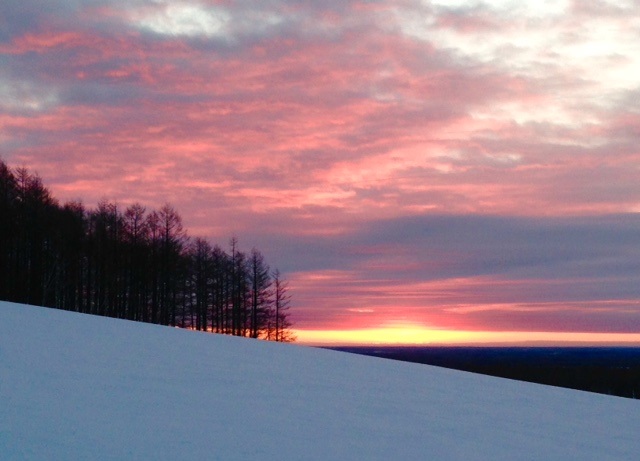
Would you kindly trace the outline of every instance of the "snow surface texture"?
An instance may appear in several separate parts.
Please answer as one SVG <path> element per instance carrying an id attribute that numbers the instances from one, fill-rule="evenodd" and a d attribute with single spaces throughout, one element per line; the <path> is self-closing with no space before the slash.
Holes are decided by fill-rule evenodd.
<path id="1" fill-rule="evenodd" d="M 223 336 L 0 302 L 0 460 L 282 460 L 286 461 L 419 460 L 563 460 L 637 460 L 640 449 L 640 405 L 637 401 L 488 377 L 451 370 L 311 348 Z"/>

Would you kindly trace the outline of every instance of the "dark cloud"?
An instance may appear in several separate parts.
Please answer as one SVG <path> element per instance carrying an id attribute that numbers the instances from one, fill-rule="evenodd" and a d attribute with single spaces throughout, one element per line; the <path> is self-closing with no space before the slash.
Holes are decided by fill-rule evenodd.
<path id="1" fill-rule="evenodd" d="M 265 248 L 279 261 L 286 261 L 284 269 L 288 273 L 340 274 L 316 283 L 310 292 L 300 289 L 300 302 L 328 306 L 323 317 L 332 318 L 334 309 L 362 306 L 394 312 L 398 305 L 412 308 L 414 317 L 447 319 L 450 325 L 465 322 L 474 328 L 499 329 L 531 328 L 537 330 L 597 331 L 599 324 L 604 331 L 637 332 L 640 327 L 640 307 L 636 301 L 640 296 L 640 218 L 636 215 L 611 215 L 607 216 L 563 218 L 523 218 L 488 216 L 430 216 L 368 222 L 343 235 L 319 237 L 290 235 L 280 238 L 243 232 L 242 238 Z M 457 313 L 459 306 L 479 306 L 462 310 L 464 314 Z"/>
<path id="2" fill-rule="evenodd" d="M 371 261 L 401 256 L 407 267 L 412 268 L 414 281 L 489 275 L 510 278 L 570 279 L 575 277 L 598 278 L 640 276 L 640 217 L 634 214 L 593 217 L 553 218 L 527 218 L 488 216 L 425 216 L 359 223 L 355 229 L 333 237 L 328 236 L 319 241 L 313 236 L 297 238 L 293 235 L 286 235 L 286 244 L 281 251 L 293 254 L 308 253 L 306 258 L 285 257 L 294 265 L 287 270 L 303 271 L 316 270 L 333 270 L 364 267 Z M 274 248 L 277 240 L 273 236 L 266 247 Z M 392 277 L 394 273 L 384 273 L 381 277 Z M 252 239 L 260 239 L 259 235 L 251 235 Z M 438 268 L 433 266 L 432 262 L 439 262 Z"/>

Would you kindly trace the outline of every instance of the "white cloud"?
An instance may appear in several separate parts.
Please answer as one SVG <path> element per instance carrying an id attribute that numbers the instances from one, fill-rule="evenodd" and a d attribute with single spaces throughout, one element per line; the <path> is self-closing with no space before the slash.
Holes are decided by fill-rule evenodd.
<path id="1" fill-rule="evenodd" d="M 164 4 L 162 8 L 152 12 L 138 13 L 135 18 L 140 28 L 149 30 L 160 34 L 194 36 L 224 36 L 227 31 L 228 25 L 231 20 L 231 14 L 223 8 L 214 6 L 204 6 L 197 4 L 179 3 L 177 4 Z"/>
<path id="2" fill-rule="evenodd" d="M 48 90 L 24 81 L 22 82 L 16 80 L 4 81 L 0 78 L 0 109 L 9 110 L 16 110 L 41 111 L 46 110 L 57 104 L 59 101 L 58 95 L 52 90 Z"/>
<path id="3" fill-rule="evenodd" d="M 287 18 L 275 11 L 258 6 L 254 8 L 238 8 L 215 5 L 206 5 L 195 2 L 177 2 L 161 1 L 155 3 L 153 7 L 145 7 L 134 10 L 130 15 L 135 27 L 164 35 L 193 37 L 222 38 L 229 40 L 237 39 L 239 35 L 246 35 L 265 34 L 284 22 Z"/>

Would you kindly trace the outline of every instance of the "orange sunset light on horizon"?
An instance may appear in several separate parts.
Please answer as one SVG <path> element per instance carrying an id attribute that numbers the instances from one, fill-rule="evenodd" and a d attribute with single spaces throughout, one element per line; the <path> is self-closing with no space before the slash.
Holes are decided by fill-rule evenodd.
<path id="1" fill-rule="evenodd" d="M 414 325 L 397 326 L 352 330 L 294 330 L 298 343 L 303 345 L 318 346 L 377 345 L 386 346 L 522 346 L 543 345 L 566 346 L 578 345 L 583 346 L 640 346 L 640 334 L 577 332 L 539 332 L 517 331 L 476 331 L 431 329 Z"/>

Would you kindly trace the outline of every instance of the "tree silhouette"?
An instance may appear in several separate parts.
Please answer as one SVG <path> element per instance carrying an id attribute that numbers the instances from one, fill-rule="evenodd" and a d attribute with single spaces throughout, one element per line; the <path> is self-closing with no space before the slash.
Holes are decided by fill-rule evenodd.
<path id="1" fill-rule="evenodd" d="M 169 204 L 151 212 L 137 202 L 122 211 L 116 204 L 105 200 L 100 201 L 95 209 L 88 210 L 78 201 L 60 206 L 43 184 L 41 179 L 24 168 L 11 170 L 0 158 L 0 299 L 40 305 L 81 312 L 229 334 L 282 341 L 292 339 L 288 317 L 289 298 L 286 285 L 276 270 L 273 277 L 261 251 L 254 248 L 248 256 L 239 249 L 237 237 L 230 240 L 230 253 L 202 238 L 191 239 L 184 229 L 179 213 Z"/>
<path id="2" fill-rule="evenodd" d="M 250 263 L 251 304 L 250 336 L 253 338 L 258 338 L 261 328 L 268 316 L 270 307 L 272 303 L 270 289 L 272 284 L 269 270 L 269 266 L 265 263 L 263 255 L 254 247 L 251 253 Z"/>
<path id="3" fill-rule="evenodd" d="M 289 318 L 289 313 L 291 297 L 288 292 L 288 284 L 283 278 L 279 271 L 276 269 L 273 274 L 274 294 L 274 300 L 273 317 L 272 321 L 274 328 L 273 333 L 275 341 L 284 342 L 288 342 L 295 341 L 295 336 L 291 330 L 292 325 Z"/>

